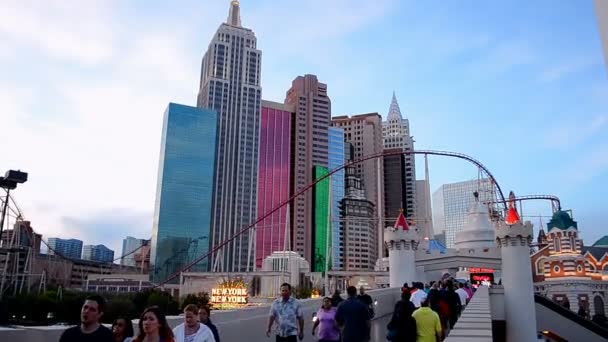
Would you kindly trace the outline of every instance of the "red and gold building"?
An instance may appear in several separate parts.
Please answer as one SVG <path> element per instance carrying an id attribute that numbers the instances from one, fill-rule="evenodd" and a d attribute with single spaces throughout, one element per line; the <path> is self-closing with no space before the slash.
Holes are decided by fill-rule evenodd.
<path id="1" fill-rule="evenodd" d="M 563 302 L 567 299 L 572 310 L 577 311 L 580 306 L 584 307 L 592 314 L 604 314 L 608 308 L 606 305 L 608 301 L 608 248 L 598 247 L 585 247 L 579 235 L 578 225 L 567 212 L 559 210 L 555 213 L 547 226 L 547 233 L 541 228 L 538 237 L 539 250 L 531 256 L 533 279 L 536 292 L 559 302 Z"/>

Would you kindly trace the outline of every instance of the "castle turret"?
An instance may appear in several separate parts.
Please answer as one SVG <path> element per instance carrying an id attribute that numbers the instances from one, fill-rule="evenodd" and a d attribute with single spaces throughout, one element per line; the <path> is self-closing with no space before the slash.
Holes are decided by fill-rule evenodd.
<path id="1" fill-rule="evenodd" d="M 420 237 L 416 229 L 409 226 L 405 218 L 402 209 L 394 226 L 386 228 L 384 234 L 384 241 L 389 253 L 389 281 L 390 287 L 401 287 L 405 282 L 410 283 L 418 280 L 416 274 L 415 257 L 415 253 L 418 248 Z"/>
<path id="2" fill-rule="evenodd" d="M 533 228 L 530 222 L 522 223 L 512 202 L 509 207 L 509 214 L 505 222 L 500 222 L 496 234 L 496 241 L 501 251 L 502 261 L 502 284 L 504 288 L 505 317 L 507 322 L 506 333 L 506 342 L 520 342 L 537 341 L 537 336 L 534 294 L 530 256 L 530 249 L 533 238 Z"/>

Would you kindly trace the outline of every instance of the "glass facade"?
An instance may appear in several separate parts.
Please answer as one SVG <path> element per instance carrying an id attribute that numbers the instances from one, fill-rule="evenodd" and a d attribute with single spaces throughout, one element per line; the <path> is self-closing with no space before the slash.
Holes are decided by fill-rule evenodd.
<path id="1" fill-rule="evenodd" d="M 152 239 L 151 246 L 150 270 L 151 281 L 155 283 L 161 282 L 197 257 L 208 252 L 209 242 L 214 172 L 217 116 L 214 111 L 170 103 L 164 116 Z M 206 271 L 208 266 L 208 258 L 191 268 L 192 271 Z"/>
<path id="2" fill-rule="evenodd" d="M 109 249 L 104 245 L 85 245 L 83 248 L 82 259 L 87 260 L 102 262 L 113 262 L 114 256 L 114 251 Z"/>
<path id="3" fill-rule="evenodd" d="M 136 266 L 135 259 L 135 254 L 129 254 L 140 247 L 145 244 L 147 240 L 143 239 L 139 239 L 129 236 L 123 240 L 122 250 L 121 257 L 122 255 L 121 261 L 121 265 L 126 266 Z"/>
<path id="4" fill-rule="evenodd" d="M 384 170 L 384 185 L 385 207 L 385 219 L 383 223 L 383 227 L 389 227 L 393 225 L 399 215 L 401 208 L 407 213 L 406 206 L 407 202 L 406 198 L 405 163 L 405 158 L 403 154 L 397 154 L 395 155 L 384 156 L 383 160 Z M 385 151 L 390 153 L 393 152 L 399 153 L 402 149 L 385 149 Z M 411 220 L 413 218 L 409 217 L 407 218 Z"/>
<path id="5" fill-rule="evenodd" d="M 48 254 L 53 256 L 56 251 L 58 255 L 59 254 L 67 258 L 74 259 L 80 259 L 82 254 L 83 243 L 81 240 L 73 239 L 48 238 L 49 249 Z"/>
<path id="6" fill-rule="evenodd" d="M 314 225 L 313 232 L 313 247 L 312 254 L 313 258 L 311 266 L 313 272 L 324 272 L 326 260 L 329 244 L 331 247 L 331 228 L 329 225 L 329 215 L 330 195 L 329 191 L 330 183 L 330 178 L 328 177 L 316 184 L 313 188 L 314 205 L 313 210 L 313 219 Z M 314 166 L 313 171 L 314 179 L 316 180 L 328 174 L 328 168 L 320 166 Z"/>
<path id="7" fill-rule="evenodd" d="M 343 270 L 344 246 L 344 233 L 341 228 L 340 215 L 340 202 L 345 196 L 345 186 L 344 182 L 345 174 L 344 168 L 331 176 L 331 199 L 330 218 L 332 229 L 332 270 Z M 342 166 L 345 162 L 345 153 L 344 130 L 336 127 L 329 127 L 329 137 L 328 160 L 329 169 L 332 170 Z"/>
<path id="8" fill-rule="evenodd" d="M 291 139 L 290 132 L 291 112 L 262 105 L 261 115 L 258 191 L 258 212 L 260 217 L 290 198 L 290 145 Z M 263 260 L 274 252 L 286 250 L 285 245 L 286 229 L 289 229 L 288 222 L 288 205 L 280 209 L 259 223 L 256 227 L 256 238 L 255 251 L 257 268 L 261 268 Z"/>
<path id="9" fill-rule="evenodd" d="M 453 248 L 456 233 L 463 230 L 466 214 L 473 203 L 475 199 L 473 193 L 478 191 L 480 203 L 492 201 L 494 197 L 494 188 L 490 179 L 480 179 L 456 183 L 442 185 L 438 190 L 433 193 L 433 220 L 435 232 L 440 233 L 445 232 L 445 237 L 446 247 Z"/>

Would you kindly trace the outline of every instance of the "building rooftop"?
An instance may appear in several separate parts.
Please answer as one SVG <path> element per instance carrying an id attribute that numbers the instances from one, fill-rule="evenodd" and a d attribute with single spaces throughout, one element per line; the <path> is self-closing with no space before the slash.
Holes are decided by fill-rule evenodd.
<path id="1" fill-rule="evenodd" d="M 588 246 L 584 246 L 581 248 L 581 252 L 584 256 L 588 251 L 596 260 L 600 261 L 607 252 L 608 254 L 608 247 L 600 247 Z"/>
<path id="2" fill-rule="evenodd" d="M 577 221 L 574 221 L 566 211 L 559 210 L 553 214 L 552 218 L 547 225 L 548 231 L 550 231 L 554 228 L 565 230 L 571 228 L 578 229 Z"/>
<path id="3" fill-rule="evenodd" d="M 595 242 L 592 246 L 595 247 L 608 247 L 608 235 L 606 235 L 604 236 Z"/>

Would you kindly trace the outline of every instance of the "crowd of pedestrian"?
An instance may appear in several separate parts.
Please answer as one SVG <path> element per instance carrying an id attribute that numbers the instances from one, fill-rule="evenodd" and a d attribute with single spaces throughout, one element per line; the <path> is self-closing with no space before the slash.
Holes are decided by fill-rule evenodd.
<path id="1" fill-rule="evenodd" d="M 58 342 L 220 342 L 218 330 L 211 322 L 209 315 L 209 307 L 198 307 L 192 304 L 184 307 L 184 322 L 171 330 L 166 317 L 159 307 L 153 306 L 144 310 L 139 319 L 137 335 L 135 334 L 133 325 L 131 320 L 126 318 L 119 318 L 114 321 L 110 329 L 100 323 L 106 308 L 106 302 L 104 298 L 95 294 L 86 298 L 81 310 L 81 325 L 66 329 L 61 336 Z"/>
<path id="2" fill-rule="evenodd" d="M 166 317 L 160 308 L 155 306 L 145 309 L 139 319 L 137 334 L 130 319 L 118 318 L 113 323 L 111 329 L 106 328 L 100 322 L 106 308 L 106 303 L 103 297 L 95 295 L 86 299 L 81 310 L 81 324 L 66 330 L 61 336 L 59 342 L 220 342 L 218 328 L 211 322 L 209 306 L 199 307 L 190 303 L 184 309 L 184 321 L 171 330 Z M 387 339 L 396 342 L 434 342 L 444 340 L 447 331 L 453 328 L 461 312 L 472 296 L 473 290 L 470 286 L 449 279 L 425 284 L 415 281 L 410 288 L 407 283 L 402 287 L 401 298 L 395 305 L 393 313 L 387 328 Z M 362 286 L 358 291 L 353 285 L 347 288 L 347 300 L 342 298 L 338 290 L 332 296 L 323 298 L 321 306 L 314 315 L 312 334 L 321 342 L 367 342 L 371 340 L 371 321 L 375 315 L 375 302 Z M 276 342 L 295 342 L 304 338 L 304 316 L 301 303 L 292 296 L 292 286 L 285 282 L 281 287 L 281 296 L 272 302 L 266 332 L 268 338 L 274 333 Z"/>
<path id="3" fill-rule="evenodd" d="M 473 289 L 467 284 L 458 282 L 453 279 L 446 279 L 441 281 L 425 284 L 418 282 L 414 282 L 411 287 L 406 282 L 402 288 L 401 300 L 395 306 L 392 317 L 387 327 L 387 340 L 398 342 L 408 342 L 412 341 L 423 342 L 430 342 L 441 341 L 446 337 L 449 330 L 453 328 L 460 314 L 473 295 Z"/>

